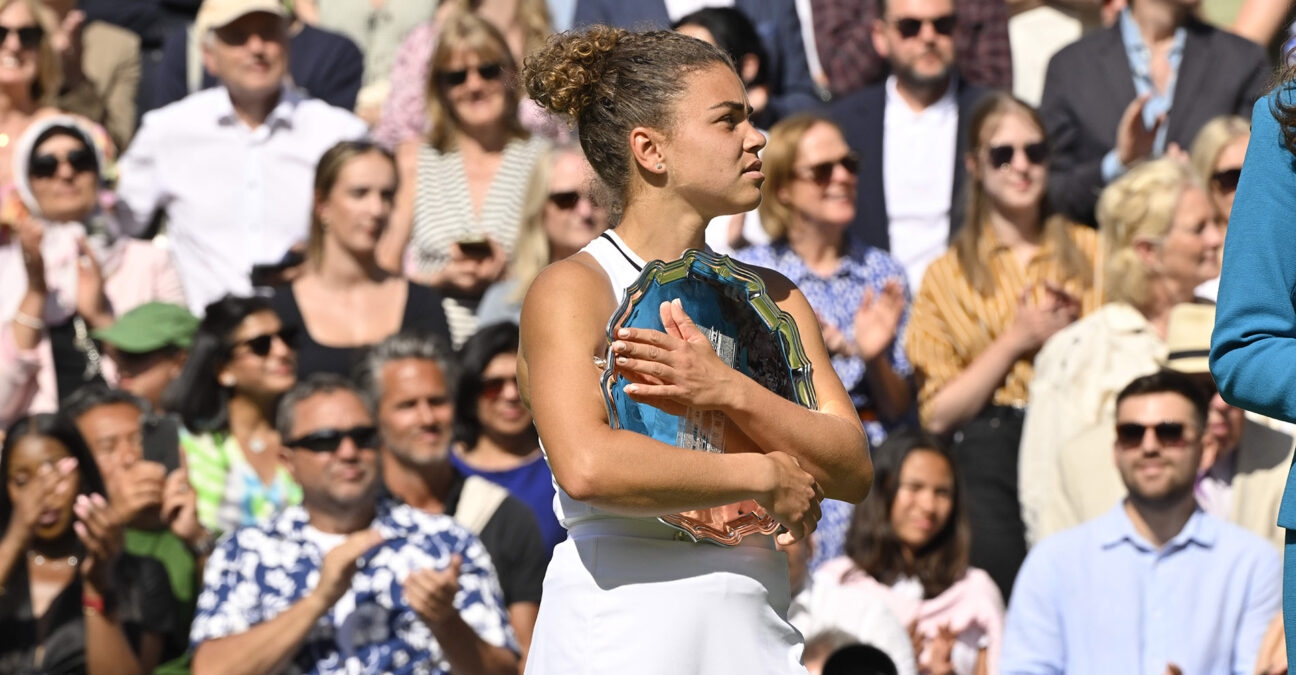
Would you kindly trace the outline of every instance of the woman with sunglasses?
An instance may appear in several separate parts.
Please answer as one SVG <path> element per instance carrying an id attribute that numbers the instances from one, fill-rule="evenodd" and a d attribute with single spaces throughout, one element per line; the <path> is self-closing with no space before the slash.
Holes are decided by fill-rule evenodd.
<path id="1" fill-rule="evenodd" d="M 13 166 L 14 141 L 24 134 L 29 124 L 41 117 L 58 113 L 57 100 L 63 85 L 63 74 L 59 56 L 54 49 L 51 38 L 57 28 L 52 12 L 38 0 L 4 0 L 0 6 L 0 59 L 12 64 L 0 70 L 0 110 L 6 111 L 0 118 L 0 186 L 9 186 L 14 179 Z M 72 105 L 67 112 L 93 113 L 88 107 Z M 100 113 L 103 107 L 90 87 L 90 103 L 99 103 Z"/>
<path id="2" fill-rule="evenodd" d="M 1160 370 L 1169 356 L 1166 342 L 1174 307 L 1195 300 L 1195 288 L 1219 275 L 1223 232 L 1205 188 L 1193 170 L 1176 159 L 1161 159 L 1142 164 L 1104 189 L 1097 203 L 1105 304 L 1101 308 L 1053 336 L 1038 353 L 1022 441 L 1020 465 L 1022 510 L 1031 543 L 1080 521 L 1062 506 L 1059 456 L 1111 452 L 1116 396 L 1131 379 Z"/>
<path id="3" fill-rule="evenodd" d="M 966 221 L 945 253 L 928 267 L 912 309 L 906 348 L 915 370 L 921 426 L 936 435 L 953 438 L 952 453 L 963 471 L 972 533 L 971 564 L 988 571 L 1006 598 L 1026 550 L 1017 489 L 1018 450 L 1034 354 L 1049 337 L 1099 304 L 1092 273 L 1096 234 L 1052 212 L 1047 202 L 1047 144 L 1041 121 L 1033 108 L 1005 93 L 991 93 L 976 106 L 970 121 L 966 163 L 968 176 Z"/>
<path id="4" fill-rule="evenodd" d="M 190 482 L 196 491 L 199 521 L 208 531 L 220 534 L 261 520 L 301 501 L 301 490 L 279 458 L 281 441 L 274 428 L 278 399 L 296 383 L 296 331 L 284 326 L 265 298 L 228 296 L 205 307 L 205 315 L 194 337 L 189 356 L 179 377 L 170 384 L 164 396 L 164 408 L 179 415 L 184 423 L 180 441 L 185 456 Z"/>
<path id="5" fill-rule="evenodd" d="M 1208 189 L 1211 200 L 1222 228 L 1226 232 L 1251 133 L 1250 124 L 1246 119 L 1234 114 L 1215 118 L 1202 127 L 1192 144 L 1189 156 L 1192 166 Z M 1218 291 L 1219 279 L 1215 278 L 1207 282 L 1197 289 L 1197 296 L 1214 301 Z"/>
<path id="6" fill-rule="evenodd" d="M 0 672 L 105 675 L 151 673 L 163 654 L 164 635 L 172 631 L 178 614 L 165 570 L 159 561 L 123 553 L 123 529 L 112 514 L 104 484 L 92 453 L 72 423 L 58 415 L 42 414 L 23 418 L 8 428 L 0 454 L 0 477 L 5 481 L 0 493 L 0 624 L 5 632 L 0 640 Z"/>
<path id="7" fill-rule="evenodd" d="M 32 122 L 13 148 L 15 184 L 0 207 L 0 254 L 0 287 L 11 291 L 0 296 L 0 395 L 0 422 L 11 421 L 24 411 L 50 411 L 85 383 L 114 379 L 114 371 L 92 338 L 92 332 L 111 324 L 115 315 L 152 300 L 183 304 L 184 297 L 178 274 L 166 250 L 122 235 L 110 195 L 104 188 L 110 145 L 104 132 L 79 116 L 55 115 Z"/>
<path id="8" fill-rule="evenodd" d="M 466 342 L 459 352 L 460 376 L 455 390 L 454 449 L 451 460 L 466 475 L 479 475 L 503 487 L 531 507 L 537 519 L 547 554 L 567 535 L 553 512 L 554 488 L 552 474 L 542 454 L 530 411 L 523 402 L 517 380 L 517 352 L 519 344 L 519 329 L 516 323 L 504 322 L 484 327 Z"/>
<path id="9" fill-rule="evenodd" d="M 397 185 L 396 165 L 390 152 L 368 141 L 342 141 L 327 151 L 318 162 L 315 181 L 315 200 L 303 274 L 289 284 L 276 288 L 271 304 L 286 328 L 296 331 L 297 374 L 299 380 L 314 372 L 331 372 L 348 377 L 362 349 L 402 330 L 417 330 L 450 339 L 439 292 L 382 269 L 375 256 L 377 243 L 388 226 Z"/>
<path id="10" fill-rule="evenodd" d="M 914 401 L 909 377 L 913 373 L 899 337 L 907 324 L 910 298 L 904 268 L 884 251 L 853 240 L 847 231 L 855 216 L 857 157 L 848 147 L 838 126 L 824 116 L 800 113 L 773 126 L 762 158 L 765 177 L 759 213 L 772 243 L 739 250 L 734 256 L 749 264 L 763 266 L 783 274 L 797 286 L 817 314 L 835 372 L 847 388 L 872 444 L 882 443 L 888 430 L 907 422 Z M 811 568 L 840 554 L 854 505 L 827 499 L 822 505 L 823 514 L 816 532 Z"/>
<path id="11" fill-rule="evenodd" d="M 593 194 L 595 176 L 580 147 L 572 142 L 555 147 L 538 162 L 530 180 L 524 206 L 522 223 L 507 278 L 491 285 L 484 294 L 477 311 L 479 325 L 484 326 L 503 321 L 519 322 L 522 302 L 531 283 L 545 266 L 574 254 L 608 227 L 608 214 Z"/>
<path id="12" fill-rule="evenodd" d="M 504 276 L 520 224 L 527 183 L 548 142 L 529 133 L 518 120 L 519 85 L 516 65 L 505 38 L 491 23 L 474 14 L 459 12 L 446 18 L 431 62 L 427 98 L 433 128 L 426 141 L 402 144 L 398 155 L 401 177 L 392 224 L 379 243 L 378 260 L 389 270 L 401 270 L 408 246 L 412 277 L 439 290 L 445 297 L 445 309 L 454 343 L 461 344 L 476 328 L 475 310 L 486 287 Z"/>

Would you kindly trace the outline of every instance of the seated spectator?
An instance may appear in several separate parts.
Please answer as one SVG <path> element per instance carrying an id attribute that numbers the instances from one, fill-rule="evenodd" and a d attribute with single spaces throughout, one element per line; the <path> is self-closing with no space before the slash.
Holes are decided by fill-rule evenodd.
<path id="1" fill-rule="evenodd" d="M 104 483 L 91 452 L 73 425 L 63 417 L 43 414 L 23 418 L 8 428 L 0 455 L 0 471 L 7 488 L 0 491 L 0 520 L 4 529 L 0 543 L 0 623 L 0 670 L 7 673 L 151 673 L 163 654 L 163 635 L 174 626 L 177 618 L 165 571 L 158 561 L 123 553 L 123 532 L 113 515 Z"/>
<path id="2" fill-rule="evenodd" d="M 438 292 L 382 269 L 375 256 L 376 245 L 389 223 L 397 182 L 395 161 L 389 152 L 368 141 L 342 141 L 327 151 L 318 164 L 315 181 L 315 197 L 304 271 L 290 284 L 277 288 L 271 302 L 286 327 L 296 332 L 297 372 L 299 380 L 316 371 L 349 375 L 363 348 L 403 330 L 422 330 L 449 339 L 449 330 Z"/>
<path id="3" fill-rule="evenodd" d="M 871 645 L 856 644 L 842 647 L 832 653 L 823 664 L 822 675 L 900 675 L 896 665 L 885 652 Z"/>
<path id="4" fill-rule="evenodd" d="M 76 0 L 40 0 L 51 13 L 50 23 L 57 30 L 51 46 L 61 65 L 63 82 L 56 106 L 62 110 L 80 113 L 106 128 L 117 148 L 125 148 L 133 136 L 137 121 L 137 98 L 141 77 L 141 46 L 139 37 L 127 30 L 102 20 L 87 19 Z"/>
<path id="5" fill-rule="evenodd" d="M 1252 673 L 1265 631 L 1280 606 L 1280 564 L 1278 555 L 1262 538 L 1201 511 L 1194 494 L 1207 413 L 1206 393 L 1188 377 L 1168 370 L 1133 379 L 1117 396 L 1114 459 L 1129 495 L 1102 516 L 1036 544 L 1022 567 L 1007 614 L 1002 673 Z"/>
<path id="6" fill-rule="evenodd" d="M 161 660 L 172 660 L 187 651 L 188 627 L 202 567 L 217 539 L 197 522 L 195 494 L 190 488 L 186 471 L 179 466 L 178 438 L 173 427 L 161 425 L 148 412 L 147 403 L 128 393 L 101 386 L 83 388 L 67 402 L 61 413 L 74 423 L 89 447 L 103 479 L 114 514 L 123 529 L 123 551 L 162 563 L 169 580 L 171 593 L 179 604 L 175 623 L 165 627 L 166 644 Z"/>
<path id="7" fill-rule="evenodd" d="M 32 123 L 18 140 L 14 152 L 14 178 L 16 191 L 26 211 L 49 227 L 75 227 L 85 235 L 104 279 L 104 292 L 114 312 L 119 314 L 150 301 L 184 304 L 185 298 L 180 276 L 170 254 L 165 248 L 124 235 L 122 218 L 110 189 L 113 157 L 111 145 L 104 133 L 81 117 L 59 115 L 46 117 Z"/>
<path id="8" fill-rule="evenodd" d="M 264 520 L 301 501 L 301 490 L 280 458 L 281 440 L 272 423 L 279 398 L 295 384 L 295 335 L 280 321 L 265 299 L 229 296 L 208 306 L 182 371 L 164 394 L 164 409 L 178 415 L 185 425 L 179 436 L 192 486 L 196 492 L 199 523 L 212 532 L 223 533 Z"/>
<path id="9" fill-rule="evenodd" d="M 1113 26 L 1092 32 L 1061 50 L 1049 62 L 1039 109 L 1056 157 L 1051 167 L 1050 196 L 1058 210 L 1081 223 L 1095 224 L 1095 206 L 1102 188 L 1130 170 L 1138 161 L 1165 155 L 1175 146 L 1186 149 L 1205 123 L 1220 114 L 1247 114 L 1258 97 L 1271 71 L 1262 48 L 1246 40 L 1197 20 L 1193 4 L 1172 0 L 1138 0 L 1122 10 Z"/>
<path id="10" fill-rule="evenodd" d="M 962 675 L 996 671 L 1002 637 L 1003 601 L 995 584 L 984 571 L 968 565 L 969 536 L 953 459 L 933 441 L 918 434 L 900 433 L 875 451 L 875 491 L 856 509 L 847 544 L 847 556 L 829 561 L 815 573 L 804 608 L 811 621 L 819 625 L 831 625 L 850 631 L 858 640 L 888 649 L 852 623 L 863 607 L 883 603 L 914 636 L 912 647 L 920 672 L 952 672 Z"/>
<path id="11" fill-rule="evenodd" d="M 872 35 L 882 2 L 878 0 L 810 0 L 816 42 L 830 90 L 834 96 L 842 96 L 881 82 L 888 74 L 887 57 L 875 48 Z M 972 84 L 990 89 L 1012 90 L 1014 82 L 1013 60 L 1009 46 L 1009 4 L 1003 0 L 963 0 L 958 5 L 959 18 L 954 28 L 954 40 L 960 76 Z"/>
<path id="12" fill-rule="evenodd" d="M 284 442 L 284 457 L 303 489 L 304 501 L 260 525 L 241 528 L 223 540 L 209 559 L 192 631 L 194 672 L 265 673 L 290 669 L 307 673 L 370 672 L 487 673 L 517 675 L 518 661 L 490 558 L 478 540 L 448 517 L 426 515 L 409 506 L 377 496 L 379 440 L 374 419 L 360 393 L 343 377 L 321 373 L 296 386 L 284 399 L 276 422 Z"/>
<path id="13" fill-rule="evenodd" d="M 412 277 L 435 288 L 445 296 L 445 309 L 454 343 L 459 345 L 476 330 L 476 308 L 486 287 L 504 276 L 520 225 L 527 181 L 549 143 L 522 127 L 516 115 L 522 89 L 516 65 L 503 35 L 490 23 L 477 15 L 459 12 L 446 18 L 432 61 L 427 93 L 433 130 L 425 141 L 408 141 L 399 149 L 400 180 L 396 212 L 380 243 L 379 260 L 387 270 L 401 270 L 408 254 Z"/>
<path id="14" fill-rule="evenodd" d="M 537 615 L 548 555 L 535 518 L 528 505 L 485 478 L 464 474 L 451 459 L 455 409 L 448 349 L 429 337 L 398 333 L 372 348 L 357 375 L 376 411 L 382 446 L 381 461 L 383 485 L 390 496 L 423 512 L 453 517 L 481 540 L 498 573 L 509 620 L 525 661 Z"/>
<path id="15" fill-rule="evenodd" d="M 847 144 L 860 155 L 861 167 L 854 219 L 850 228 L 855 240 L 888 252 L 907 270 L 910 288 L 920 286 L 926 267 L 945 252 L 964 220 L 962 197 L 967 179 L 969 127 L 974 108 L 987 91 L 959 77 L 953 31 L 959 20 L 954 0 L 892 0 L 885 4 L 885 13 L 873 22 L 870 36 L 876 49 L 888 62 L 892 73 L 882 82 L 834 101 L 830 113 L 843 131 Z"/>
<path id="16" fill-rule="evenodd" d="M 806 637 L 802 658 L 802 662 L 810 675 L 821 675 L 824 664 L 831 655 L 839 649 L 852 645 L 859 644 L 858 640 L 848 633 L 835 629 L 828 629 Z M 912 675 L 910 672 L 904 675 Z"/>
<path id="17" fill-rule="evenodd" d="M 777 114 L 789 114 L 816 107 L 818 103 L 814 82 L 810 74 L 800 22 L 794 3 L 763 0 L 735 0 L 727 3 L 743 13 L 754 26 L 761 39 L 766 57 L 769 86 L 770 110 L 776 114 L 766 121 L 767 126 L 778 121 Z M 621 0 L 577 0 L 573 25 L 578 28 L 599 24 L 633 30 L 667 29 L 703 3 L 674 2 L 666 0 L 646 0 L 635 2 L 625 2 Z"/>
<path id="18" fill-rule="evenodd" d="M 344 35 L 310 25 L 289 14 L 290 20 L 287 31 L 289 52 L 288 73 L 292 86 L 307 96 L 348 111 L 355 109 L 364 71 L 364 55 L 358 46 Z M 230 0 L 207 1 L 192 24 L 170 29 L 158 49 L 151 90 L 144 102 L 147 111 L 165 107 L 194 93 L 220 85 L 223 78 L 203 56 L 204 36 L 208 33 L 210 17 L 227 11 Z M 245 0 L 233 0 L 233 4 L 247 7 L 266 6 L 269 2 L 249 2 Z M 290 3 L 279 0 L 268 0 L 283 5 L 284 12 L 291 12 Z"/>
<path id="19" fill-rule="evenodd" d="M 340 140 L 362 136 L 367 131 L 363 122 L 349 113 L 307 98 L 286 84 L 287 19 L 277 0 L 215 0 L 204 17 L 210 30 L 203 35 L 204 62 L 221 78 L 222 87 L 200 92 L 147 115 L 133 143 L 119 163 L 118 193 L 127 210 L 126 232 L 138 236 L 149 231 L 156 213 L 163 210 L 168 218 L 167 230 L 190 308 L 198 315 L 207 304 L 226 294 L 251 292 L 249 273 L 254 263 L 278 261 L 291 246 L 308 235 L 313 168 L 323 152 Z"/>
<path id="20" fill-rule="evenodd" d="M 102 343 L 115 366 L 118 387 L 142 399 L 156 412 L 164 411 L 163 398 L 165 390 L 180 374 L 187 359 L 199 322 L 184 306 L 150 301 L 119 316 L 111 326 L 91 332 L 91 336 Z"/>
<path id="21" fill-rule="evenodd" d="M 765 178 L 760 219 L 773 242 L 741 250 L 733 256 L 747 263 L 773 269 L 795 283 L 817 314 L 834 370 L 848 391 L 873 444 L 882 443 L 888 431 L 909 420 L 913 405 L 912 370 L 900 338 L 908 322 L 910 295 L 904 269 L 888 254 L 863 242 L 848 229 L 855 215 L 858 159 L 845 142 L 838 126 L 827 118 L 807 113 L 788 118 L 773 127 L 762 155 Z M 842 554 L 844 539 L 854 505 L 834 500 L 823 500 L 811 568 Z"/>
<path id="22" fill-rule="evenodd" d="M 377 122 L 384 102 L 391 90 L 390 74 L 396 53 L 402 41 L 410 31 L 431 19 L 438 3 L 426 2 L 403 2 L 399 0 L 374 0 L 363 2 L 339 2 L 335 0 L 294 0 L 293 10 L 305 24 L 340 33 L 356 44 L 364 55 L 362 86 L 356 98 L 355 112 L 372 125 Z"/>
<path id="23" fill-rule="evenodd" d="M 504 35 L 515 63 L 521 64 L 524 58 L 543 45 L 552 32 L 545 0 L 503 0 L 487 3 L 464 0 L 448 0 L 440 4 L 431 20 L 411 30 L 400 45 L 390 74 L 391 90 L 383 106 L 381 117 L 373 131 L 374 138 L 386 147 L 396 149 L 405 141 L 422 139 L 430 133 L 433 120 L 429 119 L 427 88 L 429 68 L 445 18 L 456 12 L 473 11 L 491 23 Z M 517 112 L 522 125 L 533 133 L 559 142 L 571 138 L 571 130 L 565 122 L 546 111 L 528 97 L 523 97 Z"/>
<path id="24" fill-rule="evenodd" d="M 1274 428 L 1272 421 L 1229 405 L 1218 394 L 1206 366 L 1215 314 L 1214 306 L 1202 304 L 1180 304 L 1171 311 L 1168 327 L 1166 368 L 1192 376 L 1210 395 L 1203 445 L 1203 458 L 1195 491 L 1200 506 L 1207 513 L 1240 526 L 1270 541 L 1280 551 L 1284 543 L 1284 532 L 1275 523 L 1293 453 L 1293 436 L 1288 432 Z M 1043 516 L 1044 536 L 1098 517 L 1125 496 L 1125 489 L 1115 468 L 1101 448 L 1114 442 L 1114 430 L 1108 425 L 1086 431 L 1058 450 L 1056 472 L 1060 479 L 1059 489 L 1049 500 Z"/>
<path id="25" fill-rule="evenodd" d="M 1018 451 L 1036 351 L 1050 336 L 1097 306 L 1100 294 L 1092 274 L 1097 244 L 1095 233 L 1053 212 L 1047 198 L 1047 140 L 1035 110 L 1006 94 L 991 94 L 972 115 L 967 161 L 970 177 L 966 224 L 957 234 L 950 249 L 928 269 L 912 310 L 906 345 L 915 373 L 922 426 L 935 434 L 953 436 L 952 455 L 963 470 L 964 494 L 972 531 L 971 564 L 987 571 L 1008 598 L 1015 573 L 1026 552 L 1018 498 Z"/>
<path id="26" fill-rule="evenodd" d="M 484 294 L 477 311 L 478 325 L 483 326 L 502 321 L 520 322 L 522 300 L 531 283 L 546 265 L 573 255 L 608 227 L 608 212 L 599 202 L 595 194 L 597 179 L 579 145 L 565 144 L 552 150 L 537 164 L 527 188 L 522 221 L 507 277 L 491 285 Z"/>
<path id="27" fill-rule="evenodd" d="M 759 128 L 768 129 L 778 121 L 798 112 L 818 108 L 821 102 L 812 92 L 796 91 L 777 97 L 771 95 L 769 59 L 754 25 L 744 12 L 733 7 L 705 7 L 681 18 L 672 24 L 672 29 L 713 44 L 730 56 L 748 94 L 748 101 L 753 110 L 750 116 L 751 122 Z"/>
<path id="28" fill-rule="evenodd" d="M 1154 372 L 1165 363 L 1167 326 L 1174 306 L 1193 300 L 1195 287 L 1219 274 L 1219 249 L 1224 240 L 1208 197 L 1191 169 L 1168 157 L 1139 166 L 1105 189 L 1098 206 L 1106 303 L 1093 314 L 1052 336 L 1037 355 L 1020 449 L 1020 504 L 1031 544 L 1059 529 L 1042 523 L 1042 514 L 1051 498 L 1058 494 L 1057 453 L 1063 446 L 1084 435 L 1092 453 L 1103 453 L 1111 438 L 1085 433 L 1089 430 L 1112 426 L 1116 395 L 1129 378 Z"/>
<path id="29" fill-rule="evenodd" d="M 124 28 L 139 37 L 140 65 L 139 91 L 136 101 L 138 110 L 142 112 L 153 98 L 152 92 L 156 85 L 158 64 L 162 57 L 161 51 L 164 40 L 173 32 L 192 23 L 201 5 L 203 0 L 130 0 L 126 2 L 119 0 L 78 0 L 77 7 L 85 12 L 87 21 L 101 21 Z"/>
<path id="30" fill-rule="evenodd" d="M 529 408 L 522 402 L 517 382 L 517 354 L 520 338 L 518 324 L 499 323 L 479 330 L 457 354 L 459 377 L 454 390 L 454 443 L 450 459 L 458 471 L 468 476 L 479 476 L 505 488 L 529 507 L 539 525 L 547 558 L 555 545 L 566 538 L 566 531 L 558 521 L 553 508 L 555 492 L 552 474 L 542 452 Z"/>
<path id="31" fill-rule="evenodd" d="M 0 26 L 6 29 L 5 39 L 0 42 L 0 57 L 12 63 L 0 78 L 0 105 L 7 113 L 0 127 L 0 182 L 0 186 L 9 186 L 13 180 L 13 155 L 16 141 L 34 119 L 59 112 L 56 104 L 63 82 L 60 62 L 52 42 L 57 29 L 52 13 L 37 0 L 4 0 L 0 5 Z"/>
<path id="32" fill-rule="evenodd" d="M 1202 182 L 1206 185 L 1219 222 L 1226 234 L 1235 195 L 1250 137 L 1250 122 L 1246 119 L 1235 115 L 1219 116 L 1204 125 L 1194 140 L 1190 153 L 1191 163 Z M 1217 277 L 1196 288 L 1196 296 L 1213 302 L 1217 297 L 1219 281 Z"/>

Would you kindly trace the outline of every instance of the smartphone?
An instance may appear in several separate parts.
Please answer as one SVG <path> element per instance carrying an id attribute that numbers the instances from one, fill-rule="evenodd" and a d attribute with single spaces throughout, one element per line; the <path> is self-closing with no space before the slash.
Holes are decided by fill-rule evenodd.
<path id="1" fill-rule="evenodd" d="M 164 466 L 168 475 L 180 466 L 179 431 L 179 423 L 173 415 L 150 415 L 144 420 L 143 437 L 143 458 L 147 461 L 157 462 Z"/>
<path id="2" fill-rule="evenodd" d="M 466 256 L 474 258 L 481 258 L 490 257 L 493 251 L 489 240 L 483 237 L 461 239 L 457 243 L 461 252 Z"/>

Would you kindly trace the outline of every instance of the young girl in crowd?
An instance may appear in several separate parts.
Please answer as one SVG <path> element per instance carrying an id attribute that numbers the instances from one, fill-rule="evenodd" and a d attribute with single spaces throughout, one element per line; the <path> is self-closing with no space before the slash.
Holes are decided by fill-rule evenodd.
<path id="1" fill-rule="evenodd" d="M 969 530 L 953 458 L 932 439 L 915 432 L 900 432 L 875 451 L 875 489 L 856 511 L 847 541 L 847 555 L 825 563 L 797 603 L 803 614 L 792 618 L 799 625 L 833 626 L 853 633 L 860 641 L 875 642 L 878 636 L 865 632 L 857 620 L 868 606 L 883 603 L 910 632 L 920 672 L 974 675 L 996 672 L 1004 622 L 1004 600 L 987 572 L 968 565 Z M 908 655 L 900 655 L 895 661 L 901 664 Z"/>
<path id="2" fill-rule="evenodd" d="M 575 118 L 581 144 L 606 189 L 616 229 L 602 234 L 579 254 L 550 266 L 533 283 L 524 304 L 518 373 L 558 487 L 556 509 L 570 536 L 555 548 L 529 658 L 528 672 L 709 673 L 800 672 L 801 637 L 786 620 L 789 598 L 787 561 L 770 536 L 750 535 L 734 548 L 688 542 L 654 517 L 754 499 L 786 528 L 785 543 L 812 532 L 823 495 L 855 503 L 866 495 L 871 476 L 866 440 L 849 397 L 831 368 L 812 308 L 785 278 L 762 271 L 770 295 L 795 320 L 811 363 L 819 410 L 810 410 L 778 396 L 723 363 L 678 303 L 660 306 L 666 332 L 627 328 L 614 336 L 613 364 L 633 382 L 626 392 L 643 403 L 674 411 L 686 406 L 719 411 L 727 417 L 726 448 L 751 452 L 708 453 L 674 447 L 630 431 L 612 429 L 600 390 L 601 358 L 608 355 L 606 328 L 625 288 L 648 260 L 671 260 L 703 244 L 705 224 L 713 217 L 749 210 L 760 201 L 762 135 L 750 124 L 744 88 L 727 57 L 708 44 L 671 32 L 636 33 L 599 27 L 558 38 L 527 62 L 526 87 L 544 106 Z"/>

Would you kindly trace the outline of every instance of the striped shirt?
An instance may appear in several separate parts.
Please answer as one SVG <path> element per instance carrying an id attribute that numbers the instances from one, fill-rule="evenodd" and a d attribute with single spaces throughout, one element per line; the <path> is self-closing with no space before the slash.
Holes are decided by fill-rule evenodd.
<path id="1" fill-rule="evenodd" d="M 487 191 L 479 214 L 474 212 L 462 155 L 458 150 L 443 153 L 426 144 L 421 146 L 418 161 L 413 231 L 411 240 L 414 268 L 418 274 L 428 274 L 439 270 L 449 264 L 451 244 L 464 239 L 486 237 L 493 239 L 511 256 L 516 241 L 531 173 L 549 143 L 536 135 L 527 140 L 515 139 L 506 144 L 500 165 Z M 476 309 L 480 298 L 448 297 L 443 300 L 452 338 L 456 347 L 476 331 Z"/>
<path id="2" fill-rule="evenodd" d="M 209 531 L 221 533 L 256 524 L 276 515 L 288 506 L 299 504 L 302 499 L 302 490 L 283 465 L 279 466 L 271 483 L 265 484 L 246 458 L 238 441 L 231 435 L 223 433 L 208 433 L 197 435 L 182 430 L 180 444 L 185 457 L 189 480 L 196 494 L 198 520 Z"/>
<path id="3" fill-rule="evenodd" d="M 988 226 L 978 244 L 978 258 L 986 264 L 994 283 L 994 293 L 985 296 L 973 288 L 952 248 L 928 267 L 912 309 L 906 340 L 906 347 L 916 375 L 920 416 L 925 421 L 935 394 L 970 365 L 991 343 L 1012 326 L 1021 296 L 1029 288 L 1037 301 L 1043 297 L 1045 281 L 1057 285 L 1081 300 L 1081 316 L 1094 310 L 1099 304 L 1098 289 L 1077 279 L 1065 278 L 1052 244 L 1046 240 L 1024 270 L 1009 247 L 1000 243 Z M 992 405 L 1023 407 L 1027 400 L 1027 389 L 1033 374 L 1033 352 L 1018 359 L 992 397 Z M 1096 230 L 1072 224 L 1068 232 L 1072 241 L 1091 262 L 1095 260 L 1097 248 Z"/>

